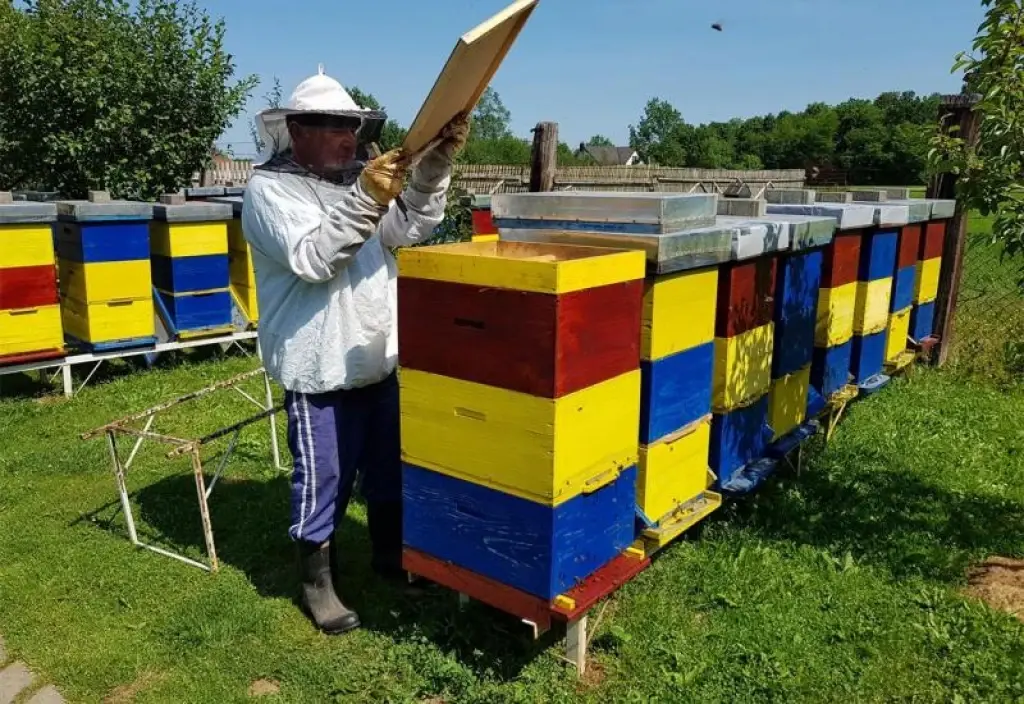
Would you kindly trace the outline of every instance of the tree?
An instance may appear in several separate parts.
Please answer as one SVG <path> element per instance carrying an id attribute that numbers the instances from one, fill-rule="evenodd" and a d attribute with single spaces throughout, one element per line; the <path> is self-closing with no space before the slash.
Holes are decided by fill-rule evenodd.
<path id="1" fill-rule="evenodd" d="M 497 140 L 511 136 L 511 114 L 502 102 L 500 96 L 492 87 L 488 86 L 473 112 L 472 117 L 471 140 Z"/>
<path id="2" fill-rule="evenodd" d="M 611 139 L 603 135 L 599 134 L 594 136 L 587 140 L 586 145 L 591 146 L 615 146 Z"/>
<path id="3" fill-rule="evenodd" d="M 0 163 L 0 188 L 53 188 L 70 197 L 83 197 L 89 189 L 107 189 L 120 198 L 147 198 L 188 185 L 193 173 L 209 162 L 213 142 L 238 115 L 257 80 L 250 76 L 232 82 L 235 66 L 224 48 L 224 22 L 214 22 L 193 3 L 171 0 L 28 0 L 20 4 L 0 3 Z"/>
<path id="4" fill-rule="evenodd" d="M 932 169 L 940 173 L 950 172 L 959 175 L 957 183 L 958 195 L 966 207 L 979 209 L 983 215 L 995 214 L 992 231 L 994 239 L 1003 243 L 1006 253 L 1010 256 L 1024 254 L 1024 196 L 1020 185 L 1024 167 L 1024 2 L 1020 0 L 983 0 L 982 5 L 987 9 L 973 44 L 974 53 L 961 52 L 955 59 L 953 71 L 963 69 L 965 73 L 965 91 L 981 97 L 974 109 L 981 114 L 977 146 L 970 145 L 958 133 L 934 135 L 929 156 Z"/>
<path id="5" fill-rule="evenodd" d="M 630 145 L 646 163 L 670 166 L 679 166 L 683 164 L 686 155 L 676 138 L 676 130 L 685 124 L 679 111 L 666 101 L 653 97 L 646 105 L 640 121 L 637 126 L 629 125 Z"/>

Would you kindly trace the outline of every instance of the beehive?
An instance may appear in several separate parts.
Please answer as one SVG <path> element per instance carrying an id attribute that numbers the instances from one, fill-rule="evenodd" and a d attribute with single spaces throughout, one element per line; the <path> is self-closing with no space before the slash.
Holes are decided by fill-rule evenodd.
<path id="1" fill-rule="evenodd" d="M 493 196 L 493 214 L 504 241 L 562 243 L 638 250 L 646 256 L 648 274 L 644 286 L 641 341 L 640 458 L 637 475 L 637 497 L 639 510 L 661 530 L 682 505 L 708 497 L 708 422 L 711 404 L 718 270 L 713 265 L 729 258 L 738 228 L 715 221 L 716 196 L 704 194 L 554 193 Z M 668 539 L 674 528 L 659 532 L 658 543 Z"/>
<path id="2" fill-rule="evenodd" d="M 64 350 L 51 225 L 56 218 L 56 208 L 52 203 L 15 202 L 0 204 L 0 364 L 61 356 Z"/>
<path id="3" fill-rule="evenodd" d="M 63 323 L 66 339 L 75 346 L 97 351 L 144 346 L 156 343 L 150 257 L 149 227 L 153 208 L 149 203 L 124 201 L 79 201 L 59 201 L 56 235 Z"/>
<path id="4" fill-rule="evenodd" d="M 622 552 L 633 539 L 640 404 L 639 342 L 643 292 L 644 256 L 639 252 L 498 241 L 403 249 L 399 254 L 399 342 L 405 545 L 543 599 L 552 599 Z"/>
<path id="5" fill-rule="evenodd" d="M 230 272 L 228 252 L 228 225 L 234 215 L 230 204 L 197 201 L 179 205 L 161 204 L 154 206 L 154 221 L 151 227 L 151 267 L 158 308 L 168 325 L 178 337 L 184 338 L 232 331 L 232 300 L 229 288 Z"/>
<path id="6" fill-rule="evenodd" d="M 227 228 L 230 291 L 232 296 L 247 321 L 254 325 L 258 323 L 259 317 L 256 278 L 251 250 L 242 230 L 241 219 L 243 200 L 242 196 L 227 196 L 220 198 L 212 198 L 211 202 L 230 204 L 234 215 Z"/>

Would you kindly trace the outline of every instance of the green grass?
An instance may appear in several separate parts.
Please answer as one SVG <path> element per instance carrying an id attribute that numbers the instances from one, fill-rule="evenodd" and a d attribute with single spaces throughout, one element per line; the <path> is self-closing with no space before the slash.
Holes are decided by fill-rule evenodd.
<path id="1" fill-rule="evenodd" d="M 213 494 L 213 521 L 223 570 L 214 577 L 154 554 L 133 551 L 125 538 L 102 440 L 80 441 L 80 431 L 253 366 L 249 359 L 230 358 L 109 376 L 71 401 L 35 398 L 32 384 L 6 385 L 17 396 L 0 404 L 0 626 L 10 650 L 60 687 L 72 701 L 100 701 L 117 688 L 136 683 L 138 701 L 230 702 L 244 700 L 254 679 L 277 680 L 282 701 L 546 702 L 551 701 L 1007 701 L 1024 696 L 1024 627 L 1014 619 L 958 595 L 966 565 L 991 554 L 1024 555 L 1024 433 L 1019 422 L 1024 390 L 1003 390 L 926 369 L 853 406 L 830 446 L 812 445 L 801 477 L 784 471 L 755 497 L 731 504 L 709 520 L 700 535 L 666 549 L 653 566 L 611 598 L 592 648 L 595 675 L 578 683 L 552 637 L 534 645 L 521 624 L 476 604 L 460 613 L 453 595 L 443 590 L 415 603 L 377 582 L 368 570 L 364 512 L 355 504 L 341 533 L 348 550 L 344 594 L 360 612 L 367 627 L 345 637 L 317 635 L 292 602 L 296 587 L 287 526 L 288 481 L 269 467 L 269 437 L 262 426 L 247 431 L 226 477 Z M 188 467 L 150 446 L 141 453 L 129 480 L 144 537 L 199 557 L 202 540 Z M 251 410 L 240 396 L 224 393 L 155 427 L 163 432 L 196 434 L 233 421 Z"/>

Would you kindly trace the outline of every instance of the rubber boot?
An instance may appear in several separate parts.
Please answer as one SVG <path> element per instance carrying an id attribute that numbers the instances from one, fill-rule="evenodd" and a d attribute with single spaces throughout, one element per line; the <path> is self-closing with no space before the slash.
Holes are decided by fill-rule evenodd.
<path id="1" fill-rule="evenodd" d="M 302 583 L 302 606 L 320 630 L 331 635 L 344 633 L 360 626 L 360 621 L 357 613 L 344 606 L 334 589 L 331 573 L 331 564 L 329 543 L 317 544 L 304 541 L 299 541 L 300 575 Z"/>

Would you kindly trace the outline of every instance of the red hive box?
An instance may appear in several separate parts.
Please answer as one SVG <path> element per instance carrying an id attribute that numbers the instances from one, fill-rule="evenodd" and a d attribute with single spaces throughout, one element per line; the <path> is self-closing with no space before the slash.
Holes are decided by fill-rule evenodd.
<path id="1" fill-rule="evenodd" d="M 821 284 L 821 288 L 834 288 L 857 281 L 862 235 L 860 229 L 836 233 L 831 247 L 825 249 Z"/>
<path id="2" fill-rule="evenodd" d="M 777 257 L 764 257 L 753 261 L 726 264 L 720 267 L 715 336 L 723 338 L 732 337 L 769 323 L 773 321 L 775 284 L 777 263 Z"/>
<path id="3" fill-rule="evenodd" d="M 6 268 L 0 270 L 0 310 L 32 308 L 57 304 L 59 300 L 55 278 L 54 265 L 43 265 Z"/>
<path id="4" fill-rule="evenodd" d="M 909 266 L 914 266 L 918 259 L 918 253 L 920 250 L 923 227 L 921 223 L 909 224 L 902 228 L 899 236 L 899 240 L 897 260 L 897 269 L 902 269 Z"/>
<path id="5" fill-rule="evenodd" d="M 927 223 L 920 252 L 920 259 L 925 260 L 942 257 L 943 252 L 944 240 L 947 222 L 944 220 Z"/>

